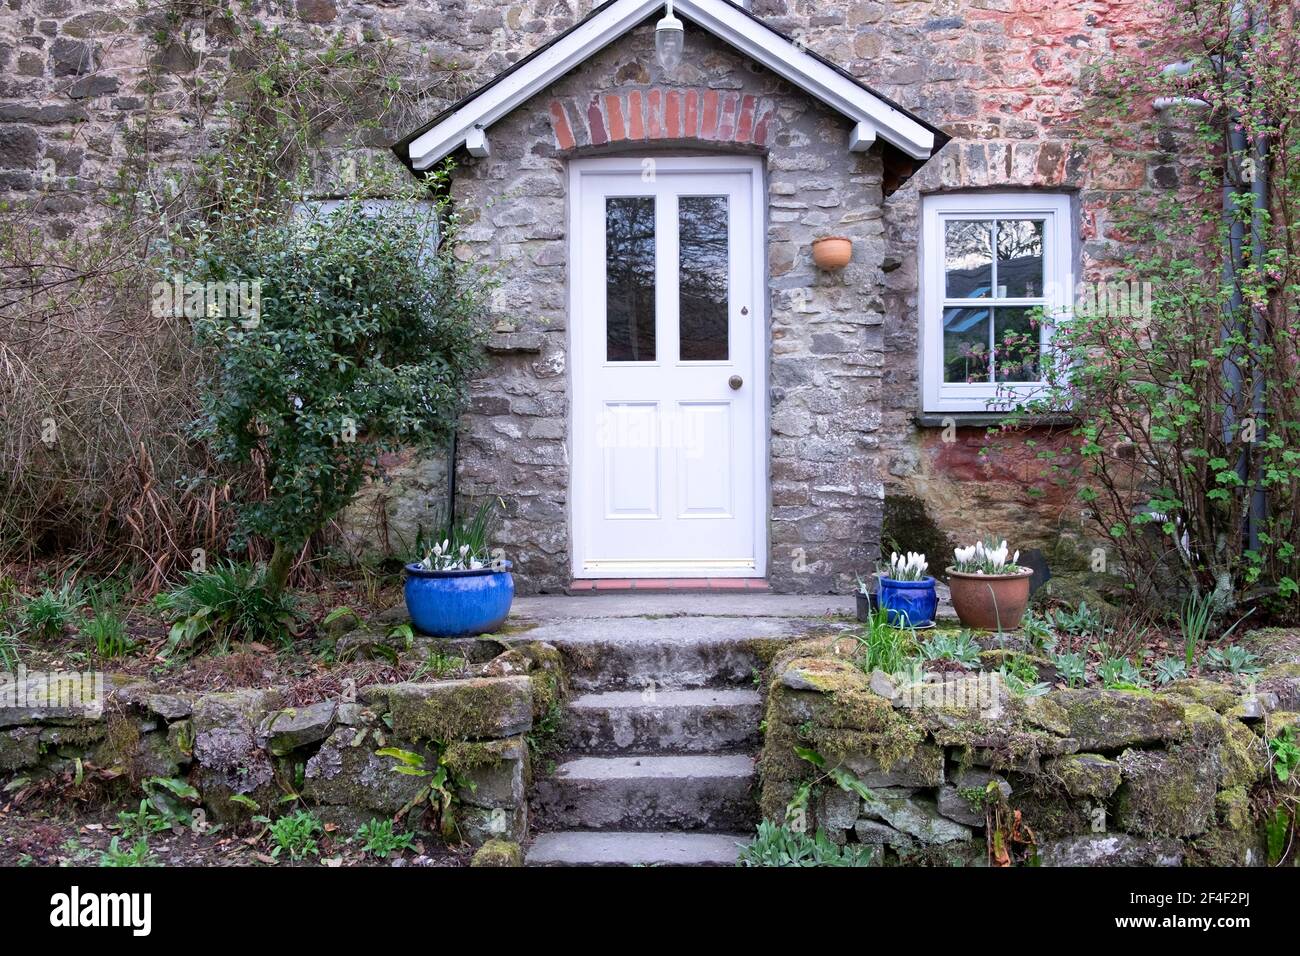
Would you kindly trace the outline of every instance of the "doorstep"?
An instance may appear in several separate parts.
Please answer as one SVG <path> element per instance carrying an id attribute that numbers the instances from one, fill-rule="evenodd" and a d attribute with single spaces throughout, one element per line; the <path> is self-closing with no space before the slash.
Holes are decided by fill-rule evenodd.
<path id="1" fill-rule="evenodd" d="M 574 596 L 617 593 L 670 593 L 719 591 L 731 593 L 770 593 L 771 589 L 767 579 L 749 578 L 691 578 L 681 579 L 659 578 L 637 578 L 633 579 L 574 579 L 566 589 L 566 593 Z"/>

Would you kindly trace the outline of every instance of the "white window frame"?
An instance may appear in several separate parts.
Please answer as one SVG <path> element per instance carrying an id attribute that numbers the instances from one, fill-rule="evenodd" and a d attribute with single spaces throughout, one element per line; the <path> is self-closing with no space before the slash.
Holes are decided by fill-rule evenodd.
<path id="1" fill-rule="evenodd" d="M 1069 194 L 1026 191 L 1018 192 L 942 194 L 923 197 L 919 279 L 920 364 L 923 412 L 954 412 L 985 413 L 1003 411 L 1041 391 L 1041 383 L 949 383 L 943 381 L 943 311 L 962 301 L 993 306 L 1042 305 L 1047 319 L 1040 328 L 1040 344 L 1047 345 L 1058 323 L 1068 319 L 1073 290 L 1074 234 L 1071 200 Z M 1044 222 L 1044 295 L 1042 299 L 990 298 L 965 300 L 945 299 L 944 223 L 951 219 L 1043 218 Z"/>

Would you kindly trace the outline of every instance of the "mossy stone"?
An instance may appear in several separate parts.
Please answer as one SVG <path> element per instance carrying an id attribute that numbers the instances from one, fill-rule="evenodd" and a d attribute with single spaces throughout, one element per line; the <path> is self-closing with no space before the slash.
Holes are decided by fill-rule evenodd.
<path id="1" fill-rule="evenodd" d="M 1117 793 L 1116 820 L 1121 829 L 1140 835 L 1189 837 L 1202 833 L 1213 823 L 1217 782 L 1214 775 L 1205 773 L 1204 752 L 1198 748 L 1179 746 L 1166 751 L 1149 750 L 1127 750 L 1118 757 L 1124 779 Z"/>
<path id="2" fill-rule="evenodd" d="M 1107 751 L 1177 739 L 1182 736 L 1184 725 L 1184 704 L 1175 698 L 1164 697 L 1145 691 L 1086 689 L 1056 691 L 1052 698 L 1065 709 L 1070 727 L 1070 736 L 1077 740 L 1080 751 Z"/>
<path id="3" fill-rule="evenodd" d="M 360 692 L 362 699 L 373 706 L 386 708 L 391 714 L 393 732 L 401 737 L 446 742 L 467 739 L 495 739 L 524 733 L 531 728 L 533 719 L 533 684 L 527 675 L 495 678 L 474 678 L 427 683 L 406 683 L 367 686 Z"/>
<path id="4" fill-rule="evenodd" d="M 1208 707 L 1219 713 L 1224 713 L 1237 704 L 1240 698 L 1240 692 L 1236 688 L 1219 682 L 1201 678 L 1187 678 L 1169 684 L 1161 689 L 1160 693 L 1169 696 Z"/>
<path id="5" fill-rule="evenodd" d="M 519 843 L 501 839 L 489 839 L 475 853 L 470 863 L 470 867 L 521 867 L 523 863 L 522 853 Z"/>
<path id="6" fill-rule="evenodd" d="M 1098 754 L 1083 753 L 1066 755 L 1050 759 L 1044 766 L 1044 771 L 1057 780 L 1070 796 L 1102 801 L 1110 797 L 1121 784 L 1121 768 L 1119 763 Z"/>

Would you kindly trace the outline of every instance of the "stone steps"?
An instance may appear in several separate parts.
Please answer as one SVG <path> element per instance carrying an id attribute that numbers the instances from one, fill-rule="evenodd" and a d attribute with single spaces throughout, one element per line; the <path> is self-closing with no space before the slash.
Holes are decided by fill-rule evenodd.
<path id="1" fill-rule="evenodd" d="M 536 779 L 529 804 L 538 834 L 527 853 L 528 865 L 733 865 L 758 820 L 755 765 L 749 753 L 758 749 L 763 700 L 752 679 L 781 642 L 844 626 L 833 618 L 697 615 L 659 617 L 601 617 L 579 621 L 545 622 L 526 632 L 527 639 L 552 642 L 564 653 L 567 677 L 575 695 L 569 700 L 562 739 L 567 754 L 552 774 Z"/>
<path id="2" fill-rule="evenodd" d="M 579 692 L 596 691 L 660 689 L 685 689 L 750 683 L 763 661 L 763 649 L 770 650 L 772 642 L 798 639 L 817 629 L 837 629 L 842 623 L 793 618 L 687 616 L 656 618 L 610 618 L 572 622 L 545 623 L 521 633 L 520 639 L 545 641 L 556 645 L 564 655 L 570 687 Z"/>
<path id="3" fill-rule="evenodd" d="M 569 750 L 589 754 L 707 753 L 744 750 L 759 745 L 758 727 L 762 716 L 762 696 L 753 688 L 704 688 L 679 690 L 611 691 L 584 694 L 570 701 L 563 737 Z"/>
<path id="4" fill-rule="evenodd" d="M 753 788 L 757 778 L 752 757 L 742 754 L 613 756 L 582 756 L 560 763 L 553 775 L 537 781 L 531 803 L 535 821 L 542 830 L 652 830 L 733 832 L 749 830 L 757 821 L 756 797 Z"/>
<path id="5" fill-rule="evenodd" d="M 730 866 L 736 863 L 740 845 L 751 839 L 747 834 L 592 831 L 566 831 L 540 834 L 527 854 L 527 866 L 590 866 L 613 865 L 655 866 Z"/>

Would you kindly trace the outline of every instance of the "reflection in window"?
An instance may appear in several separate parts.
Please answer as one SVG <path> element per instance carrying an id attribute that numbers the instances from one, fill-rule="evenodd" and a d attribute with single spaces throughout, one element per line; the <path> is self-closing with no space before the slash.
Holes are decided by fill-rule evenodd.
<path id="1" fill-rule="evenodd" d="M 990 296 L 992 281 L 992 222 L 980 220 L 948 220 L 945 225 L 945 293 L 948 298 L 981 298 Z"/>
<path id="2" fill-rule="evenodd" d="M 679 305 L 680 361 L 715 361 L 728 359 L 728 287 L 729 267 L 728 228 L 728 196 L 680 196 L 679 201 Z"/>
<path id="3" fill-rule="evenodd" d="M 1043 295 L 1043 220 L 1015 219 L 999 219 L 997 223 L 997 261 L 996 272 L 997 298 L 1033 298 Z"/>
<path id="4" fill-rule="evenodd" d="M 944 381 L 951 383 L 989 382 L 990 378 L 989 353 L 991 310 L 986 307 L 972 308 L 945 308 L 943 319 Z"/>
<path id="5" fill-rule="evenodd" d="M 994 380 L 1001 382 L 1036 382 L 1040 380 L 1040 322 L 1041 308 L 999 307 L 994 310 L 996 343 L 993 362 Z"/>
<path id="6" fill-rule="evenodd" d="M 653 197 L 607 197 L 606 202 L 606 332 L 607 362 L 654 361 L 656 357 L 655 316 L 655 201 Z"/>

